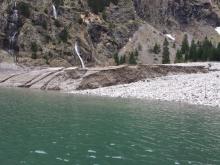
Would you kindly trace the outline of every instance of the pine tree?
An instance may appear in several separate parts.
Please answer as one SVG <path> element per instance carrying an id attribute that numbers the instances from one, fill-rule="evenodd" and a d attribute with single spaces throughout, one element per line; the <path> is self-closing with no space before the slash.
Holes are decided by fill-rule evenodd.
<path id="1" fill-rule="evenodd" d="M 202 44 L 199 40 L 196 44 L 197 49 L 196 53 L 196 57 L 195 55 L 196 59 L 193 60 L 195 61 L 201 61 L 201 56 L 203 52 L 202 45 Z"/>
<path id="2" fill-rule="evenodd" d="M 193 62 L 197 61 L 197 45 L 195 44 L 195 40 L 192 40 L 191 45 L 189 51 L 189 55 L 188 59 L 191 61 L 195 61 Z"/>
<path id="3" fill-rule="evenodd" d="M 175 63 L 179 63 L 183 62 L 183 56 L 180 50 L 177 50 L 176 55 Z"/>
<path id="4" fill-rule="evenodd" d="M 129 64 L 136 65 L 137 64 L 137 60 L 134 53 L 132 51 L 129 55 Z"/>
<path id="5" fill-rule="evenodd" d="M 153 53 L 158 54 L 161 52 L 160 44 L 159 46 L 156 42 L 153 48 Z"/>
<path id="6" fill-rule="evenodd" d="M 215 49 L 215 47 L 214 47 L 212 54 L 210 58 L 211 61 L 220 61 L 220 42 Z"/>
<path id="7" fill-rule="evenodd" d="M 215 61 L 220 61 L 220 43 L 219 43 L 216 49 L 216 53 L 217 52 L 215 56 Z"/>
<path id="8" fill-rule="evenodd" d="M 117 53 L 115 53 L 114 55 L 114 59 L 117 66 L 118 65 L 120 64 L 119 57 Z"/>
<path id="9" fill-rule="evenodd" d="M 188 53 L 189 49 L 188 37 L 187 34 L 185 34 L 182 42 L 181 53 L 184 54 Z"/>
<path id="10" fill-rule="evenodd" d="M 139 53 L 137 49 L 135 49 L 134 53 L 135 57 L 138 57 L 139 55 Z"/>
<path id="11" fill-rule="evenodd" d="M 165 37 L 165 39 L 163 45 L 163 51 L 162 62 L 163 64 L 167 64 L 170 63 L 170 59 L 169 55 L 170 55 L 169 49 L 168 45 L 169 47 L 169 43 Z"/>
<path id="12" fill-rule="evenodd" d="M 119 62 L 120 64 L 124 64 L 126 62 L 125 55 L 124 55 L 120 57 L 120 61 Z"/>
<path id="13" fill-rule="evenodd" d="M 203 42 L 202 46 L 203 52 L 201 55 L 201 59 L 202 61 L 206 61 L 210 59 L 210 56 L 212 56 L 213 50 L 213 46 L 211 41 L 209 41 L 207 37 L 206 37 Z"/>
<path id="14" fill-rule="evenodd" d="M 188 38 L 187 34 L 185 34 L 182 42 L 181 52 L 184 56 L 185 54 L 185 61 L 189 60 L 188 59 L 189 51 L 189 47 Z"/>

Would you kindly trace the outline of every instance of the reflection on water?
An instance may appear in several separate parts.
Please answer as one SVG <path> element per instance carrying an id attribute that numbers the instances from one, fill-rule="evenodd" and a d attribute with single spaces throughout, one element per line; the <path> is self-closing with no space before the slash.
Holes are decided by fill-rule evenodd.
<path id="1" fill-rule="evenodd" d="M 75 164 L 86 165 L 90 164 L 95 165 L 133 165 L 160 164 L 164 165 L 177 164 L 220 164 L 220 109 L 214 108 L 159 102 L 102 98 L 75 96 L 57 93 L 48 93 L 36 91 L 12 89 L 0 89 L 0 164 L 5 165 L 16 165 L 20 164 L 37 165 L 46 165 Z"/>

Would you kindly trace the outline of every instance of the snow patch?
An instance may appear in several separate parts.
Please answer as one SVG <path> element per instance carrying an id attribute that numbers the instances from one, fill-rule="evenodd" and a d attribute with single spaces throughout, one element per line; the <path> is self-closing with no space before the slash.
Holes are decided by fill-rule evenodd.
<path id="1" fill-rule="evenodd" d="M 216 27 L 215 30 L 220 36 L 220 27 Z"/>
<path id="2" fill-rule="evenodd" d="M 173 41 L 177 40 L 174 38 L 176 37 L 174 37 L 170 34 L 165 34 L 165 36 Z"/>

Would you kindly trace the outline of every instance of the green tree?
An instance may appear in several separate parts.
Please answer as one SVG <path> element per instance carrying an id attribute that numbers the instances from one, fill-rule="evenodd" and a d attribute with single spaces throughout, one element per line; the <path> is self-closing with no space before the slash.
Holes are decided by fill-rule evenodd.
<path id="1" fill-rule="evenodd" d="M 211 41 L 209 41 L 207 37 L 206 37 L 203 42 L 202 47 L 203 51 L 201 55 L 201 59 L 202 61 L 206 61 L 209 60 L 212 55 L 213 51 L 213 45 Z"/>
<path id="2" fill-rule="evenodd" d="M 32 54 L 31 57 L 33 59 L 37 59 L 37 56 L 38 46 L 36 42 L 32 42 L 31 45 Z"/>
<path id="3" fill-rule="evenodd" d="M 212 55 L 210 56 L 210 60 L 213 61 L 220 61 L 220 42 L 215 49 L 215 46 L 213 49 Z"/>
<path id="4" fill-rule="evenodd" d="M 135 49 L 134 53 L 135 57 L 138 57 L 139 55 L 139 53 L 137 49 Z"/>
<path id="5" fill-rule="evenodd" d="M 218 43 L 218 45 L 216 49 L 216 53 L 214 57 L 215 62 L 216 61 L 220 61 L 220 43 Z"/>
<path id="6" fill-rule="evenodd" d="M 194 61 L 201 61 L 203 52 L 203 46 L 201 42 L 199 40 L 197 43 L 197 47 L 196 60 Z"/>
<path id="7" fill-rule="evenodd" d="M 136 57 L 134 52 L 130 52 L 132 53 L 129 53 L 129 64 L 136 65 L 137 63 L 137 57 Z"/>
<path id="8" fill-rule="evenodd" d="M 120 61 L 119 62 L 120 64 L 124 64 L 126 61 L 125 55 L 124 55 L 120 57 Z"/>
<path id="9" fill-rule="evenodd" d="M 119 57 L 117 52 L 116 54 L 115 52 L 114 56 L 114 60 L 117 66 L 118 64 L 119 66 L 120 62 Z"/>
<path id="10" fill-rule="evenodd" d="M 153 48 L 153 53 L 158 54 L 161 52 L 161 49 L 159 44 L 155 43 L 154 47 Z"/>
<path id="11" fill-rule="evenodd" d="M 185 34 L 183 39 L 181 48 L 181 52 L 185 57 L 185 61 L 189 60 L 188 59 L 189 51 L 189 47 L 188 38 L 187 34 Z"/>
<path id="12" fill-rule="evenodd" d="M 171 63 L 170 62 L 170 56 L 169 58 L 170 54 L 169 49 L 168 45 L 169 47 L 169 43 L 165 37 L 165 39 L 163 45 L 163 50 L 162 63 L 165 64 Z"/>
<path id="13" fill-rule="evenodd" d="M 195 61 L 193 62 L 197 61 L 197 46 L 194 39 L 193 41 L 192 39 L 191 45 L 189 51 L 189 60 L 191 61 Z"/>
<path id="14" fill-rule="evenodd" d="M 179 63 L 183 62 L 183 56 L 180 50 L 177 50 L 176 55 L 175 63 Z"/>

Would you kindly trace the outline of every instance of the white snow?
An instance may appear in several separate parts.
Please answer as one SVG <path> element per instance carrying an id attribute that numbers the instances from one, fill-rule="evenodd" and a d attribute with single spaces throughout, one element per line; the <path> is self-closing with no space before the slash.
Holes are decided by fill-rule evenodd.
<path id="1" fill-rule="evenodd" d="M 176 40 L 175 37 L 174 37 L 170 34 L 165 34 L 166 37 L 174 41 Z"/>
<path id="2" fill-rule="evenodd" d="M 183 66 L 205 66 L 211 69 L 209 73 L 187 74 L 174 75 L 168 76 L 152 79 L 148 79 L 144 81 L 141 81 L 134 83 L 124 85 L 120 85 L 90 90 L 78 91 L 72 91 L 72 93 L 76 93 L 81 94 L 103 96 L 114 97 L 131 98 L 148 99 L 152 99 L 170 101 L 183 102 L 192 104 L 203 105 L 216 106 L 220 107 L 220 63 L 191 63 L 187 64 L 176 64 Z M 216 70 L 212 72 L 211 70 Z"/>
<path id="3" fill-rule="evenodd" d="M 216 27 L 215 29 L 218 34 L 220 35 L 220 27 Z"/>

